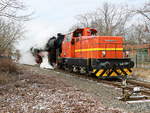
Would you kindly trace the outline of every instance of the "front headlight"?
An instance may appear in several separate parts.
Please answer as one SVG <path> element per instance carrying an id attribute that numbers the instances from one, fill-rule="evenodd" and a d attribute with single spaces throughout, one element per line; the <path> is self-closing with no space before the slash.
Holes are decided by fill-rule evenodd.
<path id="1" fill-rule="evenodd" d="M 125 51 L 124 54 L 125 57 L 129 57 L 129 51 Z"/>
<path id="2" fill-rule="evenodd" d="M 126 55 L 129 55 L 129 51 L 126 51 Z"/>
<path id="3" fill-rule="evenodd" d="M 106 51 L 103 50 L 102 52 L 102 56 L 105 57 L 106 55 Z"/>

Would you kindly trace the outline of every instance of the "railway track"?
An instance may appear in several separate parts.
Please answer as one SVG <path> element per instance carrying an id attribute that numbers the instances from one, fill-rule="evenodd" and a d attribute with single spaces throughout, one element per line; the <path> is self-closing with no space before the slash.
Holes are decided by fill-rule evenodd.
<path id="1" fill-rule="evenodd" d="M 146 94 L 144 95 L 149 95 L 150 97 L 150 82 L 141 81 L 135 80 L 127 80 L 127 84 L 129 84 L 130 86 L 130 84 L 136 87 L 140 87 L 141 89 L 141 93 Z"/>
<path id="2" fill-rule="evenodd" d="M 121 80 L 101 80 L 93 76 L 89 76 L 82 74 L 69 72 L 64 70 L 56 69 L 55 71 L 64 73 L 68 74 L 72 76 L 77 76 L 77 77 L 89 80 L 95 81 L 99 83 L 107 84 L 109 87 L 109 85 L 112 86 L 122 89 L 122 93 L 121 97 L 125 99 L 121 99 L 124 101 L 128 101 L 132 100 L 130 101 L 137 100 L 137 101 L 142 100 L 144 102 L 145 100 L 149 100 L 147 101 L 150 102 L 150 82 L 141 81 L 137 80 L 133 80 L 127 79 L 126 81 L 127 85 L 125 86 L 123 85 Z M 132 97 L 131 93 L 132 95 L 132 93 L 137 93 L 136 91 L 134 92 L 133 92 L 134 90 L 134 88 L 140 88 L 140 91 L 137 92 L 139 93 L 137 94 L 141 93 L 139 94 L 144 96 L 136 96 L 139 98 L 129 98 L 130 96 Z M 126 94 L 122 94 L 125 92 L 126 92 Z"/>

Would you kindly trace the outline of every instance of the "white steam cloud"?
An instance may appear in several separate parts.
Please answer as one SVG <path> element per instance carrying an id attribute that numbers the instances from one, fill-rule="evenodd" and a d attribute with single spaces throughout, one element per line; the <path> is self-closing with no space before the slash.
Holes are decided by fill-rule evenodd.
<path id="1" fill-rule="evenodd" d="M 50 37 L 54 36 L 54 33 L 51 33 L 52 31 L 54 32 L 54 29 L 52 29 L 49 27 L 51 26 L 47 24 L 49 23 L 44 22 L 44 23 L 37 20 L 37 21 L 34 20 L 33 22 L 29 22 L 26 27 L 28 29 L 28 33 L 27 31 L 25 38 L 19 41 L 19 43 L 15 45 L 18 50 L 20 51 L 21 57 L 19 61 L 19 63 L 24 64 L 28 64 L 32 65 L 36 64 L 35 59 L 31 53 L 30 50 L 31 47 L 42 49 L 44 49 L 45 45 L 49 39 Z"/>
<path id="2" fill-rule="evenodd" d="M 31 47 L 42 49 L 44 49 L 45 45 L 49 38 L 48 37 L 46 38 L 40 37 L 42 38 L 37 38 L 36 40 L 34 39 L 28 39 L 28 38 L 24 40 L 21 40 L 18 46 L 17 47 L 18 50 L 20 51 L 21 57 L 19 60 L 19 63 L 24 64 L 28 64 L 32 65 L 36 64 L 35 59 L 31 53 L 30 50 Z"/>

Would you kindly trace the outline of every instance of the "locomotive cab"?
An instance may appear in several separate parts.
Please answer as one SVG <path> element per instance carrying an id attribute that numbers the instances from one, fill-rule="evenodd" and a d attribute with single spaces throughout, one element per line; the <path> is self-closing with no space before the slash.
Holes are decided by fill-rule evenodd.
<path id="1" fill-rule="evenodd" d="M 89 36 L 96 35 L 97 31 L 95 29 L 87 28 L 89 27 L 81 29 L 76 29 L 73 33 L 73 37 L 85 36 Z"/>

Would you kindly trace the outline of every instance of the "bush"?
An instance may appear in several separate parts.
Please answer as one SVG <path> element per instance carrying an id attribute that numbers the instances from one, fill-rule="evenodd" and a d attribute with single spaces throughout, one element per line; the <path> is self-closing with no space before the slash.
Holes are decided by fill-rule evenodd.
<path id="1" fill-rule="evenodd" d="M 0 72 L 13 73 L 18 73 L 18 69 L 16 65 L 17 64 L 14 64 L 12 60 L 9 58 L 0 58 Z"/>
<path id="2" fill-rule="evenodd" d="M 6 57 L 0 57 L 0 85 L 3 84 L 8 84 L 8 83 L 16 81 L 18 78 L 18 72 L 19 72 L 17 67 L 15 63 L 13 63 L 13 62 L 10 58 Z"/>

